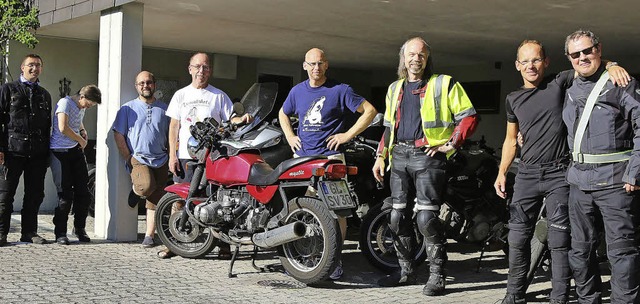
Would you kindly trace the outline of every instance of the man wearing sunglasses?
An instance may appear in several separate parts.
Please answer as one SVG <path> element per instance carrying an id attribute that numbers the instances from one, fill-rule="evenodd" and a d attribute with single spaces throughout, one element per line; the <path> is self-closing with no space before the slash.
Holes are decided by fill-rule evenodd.
<path id="1" fill-rule="evenodd" d="M 571 84 L 576 73 L 572 70 L 564 71 L 552 78 L 543 78 L 550 61 L 542 44 L 536 40 L 524 40 L 517 49 L 516 69 L 520 72 L 524 84 L 521 88 L 509 94 L 506 98 L 507 128 L 498 175 L 494 185 L 497 195 L 506 199 L 506 175 L 516 155 L 518 132 L 522 134 L 522 147 L 510 210 L 508 242 L 509 246 L 509 270 L 506 297 L 502 300 L 504 304 L 525 303 L 526 281 L 530 263 L 529 255 L 531 239 L 535 228 L 537 217 L 544 201 L 546 206 L 548 233 L 548 243 L 551 254 L 552 289 L 550 296 L 550 303 L 566 303 L 569 292 L 571 273 L 568 260 L 568 251 L 570 247 L 569 221 L 567 207 L 570 186 L 565 182 L 566 170 L 569 160 L 569 153 L 566 128 L 562 120 L 563 103 L 566 90 Z M 612 81 L 626 85 L 628 76 L 624 69 L 615 66 L 611 67 Z"/>
<path id="2" fill-rule="evenodd" d="M 146 227 L 145 236 L 142 243 L 143 247 L 147 248 L 155 246 L 154 238 L 155 230 L 155 209 L 160 199 L 165 193 L 164 189 L 168 176 L 168 135 L 170 118 L 166 116 L 167 104 L 155 98 L 156 86 L 156 80 L 153 74 L 147 71 L 142 71 L 137 76 L 134 84 L 139 96 L 135 99 L 124 104 L 119 110 L 112 127 L 115 141 L 119 152 L 124 159 L 126 167 L 131 176 L 133 199 L 128 200 L 131 208 L 136 207 L 140 197 L 144 197 L 146 210 Z"/>
<path id="3" fill-rule="evenodd" d="M 565 42 L 565 52 L 578 76 L 567 91 L 565 105 L 562 115 L 568 131 L 568 145 L 573 158 L 566 175 L 570 185 L 569 204 L 569 215 L 571 226 L 571 249 L 569 253 L 569 261 L 574 274 L 577 295 L 580 303 L 601 303 L 601 280 L 595 252 L 600 228 L 596 223 L 602 218 L 607 246 L 607 254 L 611 267 L 611 303 L 639 303 L 640 259 L 639 247 L 640 201 L 637 191 L 640 187 L 640 84 L 633 78 L 626 87 L 620 87 L 607 80 L 606 71 L 601 59 L 603 46 L 592 31 L 579 30 L 568 36 Z"/>

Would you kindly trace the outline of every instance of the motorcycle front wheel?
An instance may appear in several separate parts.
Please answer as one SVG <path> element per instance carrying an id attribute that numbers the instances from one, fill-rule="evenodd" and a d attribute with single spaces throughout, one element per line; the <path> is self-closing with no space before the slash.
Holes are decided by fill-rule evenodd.
<path id="1" fill-rule="evenodd" d="M 294 278 L 303 283 L 312 284 L 326 279 L 336 266 L 339 259 L 341 239 L 337 222 L 332 216 L 328 209 L 321 200 L 309 197 L 292 198 L 288 203 L 289 212 L 284 221 L 284 225 L 298 221 L 302 222 L 307 225 L 307 234 L 304 238 L 282 245 L 280 260 L 285 270 Z"/>
<path id="2" fill-rule="evenodd" d="M 172 252 L 182 257 L 189 258 L 199 258 L 204 256 L 211 252 L 217 244 L 217 239 L 209 228 L 200 226 L 191 219 L 186 222 L 183 230 L 178 229 L 182 211 L 174 209 L 174 204 L 177 206 L 184 206 L 185 202 L 181 197 L 173 193 L 167 193 L 162 197 L 157 206 L 155 215 L 156 229 L 156 233 L 159 237 L 164 245 Z"/>
<path id="3" fill-rule="evenodd" d="M 396 253 L 393 243 L 393 235 L 391 230 L 388 225 L 391 208 L 383 208 L 384 204 L 382 203 L 371 208 L 364 217 L 360 230 L 359 246 L 361 251 L 370 263 L 370 264 L 386 273 L 392 273 L 399 269 L 398 259 Z M 414 225 L 414 240 L 413 244 L 414 258 L 414 265 L 416 267 L 424 262 L 427 256 L 422 235 Z"/>

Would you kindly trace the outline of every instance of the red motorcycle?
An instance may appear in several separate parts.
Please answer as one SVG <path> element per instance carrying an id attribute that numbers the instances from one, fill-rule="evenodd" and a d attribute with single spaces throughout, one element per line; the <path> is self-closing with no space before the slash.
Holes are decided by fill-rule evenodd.
<path id="1" fill-rule="evenodd" d="M 188 142 L 194 161 L 194 173 L 191 183 L 174 184 L 166 188 L 167 193 L 158 204 L 156 212 L 157 235 L 172 252 L 184 257 L 194 258 L 206 255 L 221 241 L 235 246 L 229 270 L 229 276 L 241 245 L 254 245 L 254 253 L 258 248 L 278 248 L 283 268 L 294 278 L 304 283 L 311 284 L 326 279 L 336 266 L 340 251 L 340 235 L 335 214 L 349 212 L 356 204 L 343 177 L 357 173 L 357 167 L 348 167 L 338 161 L 319 156 L 288 159 L 273 168 L 265 162 L 256 144 L 261 136 L 244 136 L 252 129 L 261 126 L 260 122 L 272 110 L 277 92 L 277 83 L 257 83 L 246 93 L 241 102 L 234 105 L 234 112 L 238 114 L 249 113 L 255 118 L 250 125 L 240 126 L 227 122 L 220 124 L 211 118 L 195 124 L 190 129 L 193 138 Z M 314 196 L 304 196 L 310 186 L 318 193 Z"/>

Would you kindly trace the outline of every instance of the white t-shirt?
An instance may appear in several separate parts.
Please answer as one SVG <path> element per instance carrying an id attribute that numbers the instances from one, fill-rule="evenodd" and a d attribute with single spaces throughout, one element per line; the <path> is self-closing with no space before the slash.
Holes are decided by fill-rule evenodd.
<path id="1" fill-rule="evenodd" d="M 226 93 L 210 85 L 203 89 L 198 89 L 189 85 L 175 92 L 166 112 L 166 115 L 181 122 L 178 137 L 179 142 L 178 147 L 178 159 L 190 159 L 187 149 L 187 140 L 191 137 L 190 130 L 190 126 L 208 117 L 212 117 L 219 122 L 229 120 L 233 110 L 232 102 Z"/>

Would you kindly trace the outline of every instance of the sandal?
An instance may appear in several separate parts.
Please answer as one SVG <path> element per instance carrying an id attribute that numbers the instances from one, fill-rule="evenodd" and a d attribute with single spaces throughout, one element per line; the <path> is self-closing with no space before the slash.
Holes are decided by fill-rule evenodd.
<path id="1" fill-rule="evenodd" d="M 176 254 L 172 252 L 167 248 L 163 250 L 157 252 L 157 257 L 160 259 L 168 259 L 173 257 L 177 255 Z"/>

